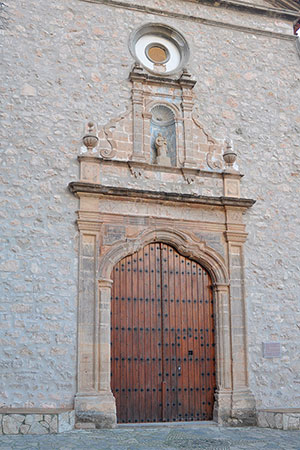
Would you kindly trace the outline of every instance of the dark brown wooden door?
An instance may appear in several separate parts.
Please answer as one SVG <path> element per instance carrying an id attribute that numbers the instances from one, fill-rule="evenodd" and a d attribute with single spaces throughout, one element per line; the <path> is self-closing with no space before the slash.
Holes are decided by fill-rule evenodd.
<path id="1" fill-rule="evenodd" d="M 210 276 L 201 265 L 181 255 L 171 246 L 161 243 L 151 243 L 140 251 L 121 260 L 114 268 L 112 273 L 113 285 L 112 293 L 111 348 L 111 380 L 112 390 L 116 398 L 118 423 L 207 420 L 212 419 L 215 382 L 215 364 L 213 303 Z"/>

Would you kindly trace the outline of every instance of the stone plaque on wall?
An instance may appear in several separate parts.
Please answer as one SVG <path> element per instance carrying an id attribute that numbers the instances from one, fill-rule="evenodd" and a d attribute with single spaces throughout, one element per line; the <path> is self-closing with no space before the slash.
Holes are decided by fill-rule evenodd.
<path id="1" fill-rule="evenodd" d="M 276 342 L 269 342 L 267 343 L 263 343 L 263 357 L 266 358 L 280 358 L 281 356 L 281 347 L 280 343 Z"/>

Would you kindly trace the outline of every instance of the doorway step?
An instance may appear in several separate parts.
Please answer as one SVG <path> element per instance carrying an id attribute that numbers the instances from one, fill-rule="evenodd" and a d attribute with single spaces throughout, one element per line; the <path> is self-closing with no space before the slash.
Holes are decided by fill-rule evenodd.
<path id="1" fill-rule="evenodd" d="M 132 428 L 136 427 L 143 428 L 152 427 L 154 428 L 163 427 L 194 426 L 200 427 L 198 426 L 218 426 L 217 422 L 213 421 L 174 421 L 172 422 L 163 422 L 131 423 L 123 423 L 117 424 L 117 428 Z"/>

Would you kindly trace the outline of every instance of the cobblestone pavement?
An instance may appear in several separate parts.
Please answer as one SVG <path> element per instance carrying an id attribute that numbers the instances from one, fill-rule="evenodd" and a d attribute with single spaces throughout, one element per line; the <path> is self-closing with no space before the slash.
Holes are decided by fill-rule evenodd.
<path id="1" fill-rule="evenodd" d="M 88 431 L 78 430 L 55 435 L 23 436 L 0 436 L 0 450 L 32 450 L 37 449 L 46 450 L 50 449 L 63 450 L 83 449 L 90 450 L 153 450 L 164 449 L 168 450 L 189 449 L 210 449 L 225 450 L 230 449 L 234 450 L 249 449 L 300 449 L 300 431 L 286 431 L 256 428 L 226 428 L 213 425 L 194 425 L 188 425 L 141 427 L 119 427 L 114 430 L 96 430 Z"/>

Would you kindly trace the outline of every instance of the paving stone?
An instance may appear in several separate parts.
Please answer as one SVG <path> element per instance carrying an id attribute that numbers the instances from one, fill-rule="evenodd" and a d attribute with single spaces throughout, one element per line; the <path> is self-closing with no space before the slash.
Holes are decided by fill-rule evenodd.
<path id="1" fill-rule="evenodd" d="M 254 427 L 248 428 L 230 428 L 211 425 L 203 426 L 187 425 L 183 426 L 178 424 L 176 426 L 144 427 L 117 428 L 113 430 L 77 430 L 58 434 L 38 435 L 32 436 L 28 435 L 0 436 L 0 449 L 19 450 L 32 450 L 36 448 L 44 450 L 69 450 L 86 448 L 90 450 L 158 450 L 162 449 L 169 450 L 188 449 L 245 450 L 273 449 L 280 450 L 300 450 L 300 431 L 290 431 L 263 429 Z"/>

